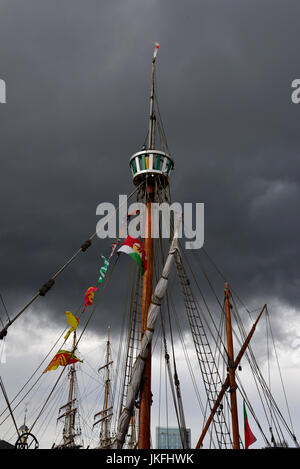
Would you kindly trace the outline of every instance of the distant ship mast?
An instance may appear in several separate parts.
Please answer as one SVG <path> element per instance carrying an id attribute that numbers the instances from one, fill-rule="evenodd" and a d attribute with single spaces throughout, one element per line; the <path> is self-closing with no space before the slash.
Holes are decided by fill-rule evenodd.
<path id="1" fill-rule="evenodd" d="M 105 388 L 104 405 L 102 410 L 94 415 L 94 419 L 99 418 L 94 422 L 93 427 L 101 422 L 101 427 L 99 440 L 99 448 L 104 449 L 110 447 L 111 443 L 111 432 L 110 428 L 111 424 L 111 419 L 113 415 L 112 409 L 113 407 L 110 403 L 110 392 L 111 384 L 110 367 L 114 361 L 111 360 L 110 349 L 110 327 L 108 327 L 108 337 L 106 347 L 106 362 L 98 371 L 105 369 L 105 375 L 106 373 L 105 382 Z"/>
<path id="2" fill-rule="evenodd" d="M 70 368 L 69 375 L 70 380 L 69 389 L 68 402 L 63 406 L 59 408 L 59 413 L 62 411 L 57 420 L 65 419 L 63 431 L 63 444 L 55 447 L 56 448 L 63 448 L 72 449 L 79 448 L 82 446 L 76 444 L 75 439 L 78 435 L 79 437 L 81 433 L 76 433 L 75 423 L 75 419 L 77 411 L 77 407 L 75 407 L 76 398 L 74 398 L 74 390 L 75 378 L 76 374 L 75 363 L 73 363 Z M 74 330 L 73 337 L 73 351 L 76 347 L 76 333 Z"/>

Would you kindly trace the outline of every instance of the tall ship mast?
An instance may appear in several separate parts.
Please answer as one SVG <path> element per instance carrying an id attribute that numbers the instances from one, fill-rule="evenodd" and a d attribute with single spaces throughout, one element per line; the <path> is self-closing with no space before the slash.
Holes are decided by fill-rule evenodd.
<path id="1" fill-rule="evenodd" d="M 157 99 L 156 63 L 159 46 L 156 42 L 152 60 L 148 132 L 142 148 L 131 156 L 129 163 L 134 189 L 127 199 L 145 206 L 144 229 L 139 239 L 122 233 L 139 214 L 139 210 L 127 211 L 118 236 L 107 255 L 97 255 L 97 264 L 100 268 L 97 283 L 93 279 L 91 287 L 84 286 L 83 302 L 77 306 L 75 314 L 65 311 L 70 330 L 61 334 L 50 351 L 22 388 L 10 401 L 1 382 L 1 388 L 5 398 L 5 407 L 0 412 L 0 427 L 13 420 L 15 429 L 13 435 L 18 449 L 28 449 L 30 437 L 38 446 L 33 432 L 49 407 L 52 397 L 58 398 L 59 383 L 64 371 L 68 370 L 68 402 L 60 407 L 58 420 L 64 423 L 61 443 L 53 448 L 77 449 L 87 447 L 98 449 L 149 449 L 155 446 L 151 436 L 153 425 L 153 406 L 161 403 L 164 397 L 167 424 L 164 428 L 165 445 L 159 448 L 171 449 L 168 408 L 172 406 L 172 425 L 178 430 L 179 448 L 191 449 L 190 424 L 195 414 L 197 423 L 194 429 L 194 448 L 246 449 L 257 441 L 255 434 L 260 435 L 262 447 L 280 447 L 289 444 L 299 448 L 288 406 L 286 417 L 272 395 L 269 362 L 272 333 L 270 315 L 266 304 L 254 311 L 248 311 L 231 284 L 205 249 L 188 252 L 183 249 L 180 235 L 182 212 L 167 221 L 160 217 L 157 227 L 154 222 L 155 209 L 159 203 L 171 207 L 170 178 L 174 163 L 169 151 Z M 121 321 L 119 309 L 108 312 L 122 322 L 118 356 L 115 362 L 116 373 L 112 374 L 111 330 L 101 318 L 105 339 L 105 363 L 99 368 L 99 357 L 97 352 L 97 375 L 92 382 L 98 391 L 100 372 L 104 377 L 104 395 L 100 402 L 90 405 L 93 388 L 88 381 L 81 396 L 76 395 L 75 386 L 79 369 L 89 375 L 94 370 L 87 356 L 76 357 L 79 342 L 84 341 L 87 328 L 93 324 L 94 314 L 108 284 L 114 281 L 113 273 L 118 267 L 122 252 L 130 255 L 136 262 L 128 262 L 128 289 Z M 74 259 L 89 248 L 97 237 L 95 232 L 81 245 L 79 250 L 43 285 L 29 302 L 0 330 L 0 340 L 7 340 L 8 330 L 33 302 L 47 294 L 63 270 L 70 266 Z M 42 394 L 42 403 L 33 415 L 26 415 L 26 427 L 20 432 L 16 414 L 19 404 L 44 380 L 51 381 L 51 389 L 46 397 Z M 267 351 L 267 376 L 261 370 L 252 347 L 255 330 L 263 328 L 261 317 L 265 318 L 265 332 Z M 243 383 L 242 364 L 252 376 L 259 395 L 253 406 Z M 76 422 L 79 406 L 89 403 L 90 407 L 84 414 L 87 425 L 85 438 L 91 440 L 85 445 L 78 441 L 82 430 Z M 187 410 L 186 400 L 190 398 L 186 388 L 187 375 L 190 377 L 199 407 L 193 407 L 192 416 Z M 169 225 L 169 237 L 162 235 L 164 222 Z M 186 365 L 180 365 L 178 358 L 180 346 Z M 261 404 L 260 413 L 264 415 L 265 425 L 254 408 Z M 59 343 L 59 349 L 49 364 L 50 354 Z M 164 369 L 165 389 L 161 389 L 162 368 Z M 66 346 L 68 338 L 72 332 L 72 345 Z M 159 354 L 160 366 L 152 367 Z M 159 391 L 154 392 L 155 381 L 159 381 Z M 159 412 L 158 432 L 161 427 L 161 412 Z M 31 382 L 38 372 L 38 378 Z M 45 359 L 49 365 L 45 368 Z"/>
<path id="2" fill-rule="evenodd" d="M 145 238 L 144 242 L 147 261 L 147 269 L 143 277 L 142 294 L 141 327 L 141 337 L 142 339 L 147 325 L 148 312 L 151 301 L 153 282 L 153 272 L 154 240 L 151 229 L 152 203 L 159 203 L 162 199 L 162 193 L 169 184 L 168 176 L 174 164 L 169 154 L 163 152 L 155 148 L 155 140 L 157 119 L 155 109 L 155 73 L 156 59 L 159 46 L 156 43 L 152 61 L 152 72 L 151 79 L 148 142 L 147 148 L 133 155 L 130 160 L 133 176 L 133 182 L 137 185 L 145 183 L 146 224 L 145 227 Z M 138 445 L 138 449 L 150 449 L 151 409 L 151 346 L 150 344 L 143 374 L 140 392 L 139 413 L 139 422 Z"/>
<path id="3" fill-rule="evenodd" d="M 155 107 L 155 74 L 156 60 L 159 46 L 156 42 L 152 60 L 152 69 L 151 78 L 149 119 L 147 143 L 142 150 L 134 154 L 130 160 L 130 166 L 133 177 L 133 183 L 137 186 L 144 185 L 144 194 L 143 201 L 146 207 L 145 230 L 144 244 L 147 261 L 147 270 L 143 276 L 142 291 L 141 314 L 141 339 L 143 338 L 147 325 L 148 312 L 151 301 L 153 282 L 154 246 L 154 238 L 151 231 L 152 221 L 152 204 L 161 202 L 163 198 L 167 194 L 166 190 L 169 184 L 169 173 L 174 168 L 174 163 L 170 155 L 161 149 L 156 148 L 156 138 L 158 119 Z M 143 374 L 139 400 L 138 443 L 137 445 L 138 449 L 149 449 L 151 445 L 150 437 L 151 419 L 151 374 L 152 370 L 151 361 L 151 346 L 150 344 Z"/>

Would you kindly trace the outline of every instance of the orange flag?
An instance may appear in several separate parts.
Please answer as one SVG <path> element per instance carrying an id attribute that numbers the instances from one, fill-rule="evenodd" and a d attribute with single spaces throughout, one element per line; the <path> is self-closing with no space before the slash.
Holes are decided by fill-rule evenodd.
<path id="1" fill-rule="evenodd" d="M 85 294 L 85 306 L 83 311 L 83 313 L 88 305 L 92 305 L 94 297 L 95 291 L 99 290 L 98 289 L 97 287 L 89 287 Z"/>
<path id="2" fill-rule="evenodd" d="M 78 362 L 82 362 L 84 361 L 78 359 L 72 352 L 63 350 L 60 350 L 51 361 L 50 363 L 44 372 L 45 373 L 48 371 L 55 370 L 60 366 L 65 366 Z"/>

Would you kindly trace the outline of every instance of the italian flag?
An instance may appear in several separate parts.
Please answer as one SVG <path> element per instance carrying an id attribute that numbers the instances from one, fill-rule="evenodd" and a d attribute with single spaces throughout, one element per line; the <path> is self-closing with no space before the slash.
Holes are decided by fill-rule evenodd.
<path id="1" fill-rule="evenodd" d="M 245 443 L 245 449 L 246 449 L 256 441 L 256 437 L 253 434 L 250 428 L 248 421 L 246 409 L 245 402 L 243 402 L 244 421 L 244 425 Z"/>
<path id="2" fill-rule="evenodd" d="M 133 238 L 129 236 L 128 235 L 124 242 L 120 249 L 119 248 L 118 253 L 122 252 L 126 254 L 130 255 L 131 258 L 137 263 L 142 275 L 143 275 L 147 268 L 147 261 L 143 244 L 142 243 L 139 239 Z"/>

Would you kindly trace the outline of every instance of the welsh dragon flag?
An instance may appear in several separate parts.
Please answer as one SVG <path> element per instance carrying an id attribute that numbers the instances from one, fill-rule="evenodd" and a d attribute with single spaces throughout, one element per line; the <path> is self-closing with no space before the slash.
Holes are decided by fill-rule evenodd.
<path id="1" fill-rule="evenodd" d="M 245 449 L 246 449 L 256 441 L 256 437 L 253 434 L 250 428 L 248 421 L 246 409 L 245 402 L 243 402 L 244 421 L 244 425 L 245 443 Z"/>
<path id="2" fill-rule="evenodd" d="M 143 244 L 142 243 L 139 239 L 133 238 L 129 236 L 128 235 L 124 242 L 120 249 L 119 248 L 118 253 L 122 252 L 127 254 L 137 263 L 142 275 L 144 274 L 147 268 L 147 261 Z"/>
<path id="3" fill-rule="evenodd" d="M 72 352 L 64 350 L 59 350 L 46 369 L 43 373 L 45 373 L 48 371 L 55 370 L 60 366 L 65 366 L 78 362 L 82 362 L 82 360 L 79 360 Z"/>

